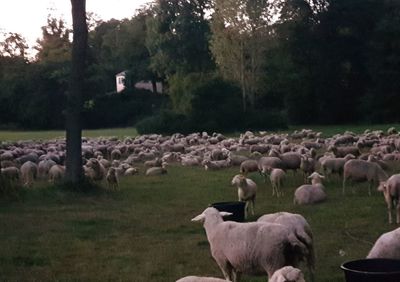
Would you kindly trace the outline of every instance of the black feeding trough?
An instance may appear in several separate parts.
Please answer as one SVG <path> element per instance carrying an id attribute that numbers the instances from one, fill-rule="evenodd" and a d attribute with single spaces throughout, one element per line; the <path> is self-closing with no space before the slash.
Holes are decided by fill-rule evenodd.
<path id="1" fill-rule="evenodd" d="M 346 262 L 341 265 L 341 269 L 343 270 L 345 274 L 346 282 L 400 282 L 400 260 L 394 259 L 382 259 L 363 259 Z"/>
<path id="2" fill-rule="evenodd" d="M 243 222 L 245 218 L 245 210 L 244 212 L 245 206 L 245 202 L 237 201 L 233 201 L 235 202 L 219 202 L 211 204 L 210 205 L 210 206 L 215 208 L 220 211 L 223 211 L 232 213 L 232 215 L 227 217 L 224 217 L 224 220 L 234 221 L 239 222 Z"/>

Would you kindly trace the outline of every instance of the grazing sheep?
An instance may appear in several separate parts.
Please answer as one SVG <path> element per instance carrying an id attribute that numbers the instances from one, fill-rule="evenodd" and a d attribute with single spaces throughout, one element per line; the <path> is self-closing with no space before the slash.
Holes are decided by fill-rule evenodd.
<path id="1" fill-rule="evenodd" d="M 237 186 L 238 190 L 238 200 L 240 201 L 244 201 L 245 203 L 245 218 L 248 214 L 249 210 L 251 210 L 252 215 L 254 215 L 254 209 L 256 197 L 257 188 L 257 184 L 252 180 L 240 174 L 234 176 L 231 182 L 231 184 Z"/>
<path id="2" fill-rule="evenodd" d="M 349 179 L 353 181 L 369 181 L 368 191 L 371 196 L 371 187 L 374 182 L 378 183 L 382 181 L 387 181 L 388 177 L 386 173 L 378 164 L 374 162 L 370 162 L 362 160 L 354 159 L 356 160 L 350 160 L 346 162 L 344 166 L 343 181 L 343 186 L 342 190 L 343 196 L 345 193 L 346 181 Z M 354 193 L 354 188 L 353 191 Z"/>
<path id="3" fill-rule="evenodd" d="M 46 179 L 48 175 L 49 171 L 52 166 L 56 165 L 56 161 L 55 163 L 54 161 L 49 159 L 47 159 L 40 161 L 38 164 L 38 178 L 42 179 Z"/>
<path id="4" fill-rule="evenodd" d="M 251 172 L 257 172 L 258 170 L 258 162 L 255 160 L 247 160 L 243 162 L 242 162 L 240 166 L 240 173 L 246 175 Z"/>
<path id="5" fill-rule="evenodd" d="M 367 258 L 381 258 L 396 259 L 400 259 L 400 228 L 395 229 L 395 230 L 382 234 L 377 240 L 367 256 Z"/>
<path id="6" fill-rule="evenodd" d="M 108 187 L 112 190 L 117 190 L 119 187 L 119 180 L 118 175 L 115 168 L 114 167 L 110 167 L 107 173 L 106 178 L 107 184 L 108 182 Z"/>
<path id="7" fill-rule="evenodd" d="M 297 266 L 307 252 L 306 248 L 302 242 L 298 240 L 294 233 L 287 227 L 281 224 L 253 222 L 245 223 L 241 223 L 230 221 L 223 221 L 222 216 L 231 215 L 231 213 L 221 212 L 214 208 L 210 207 L 205 210 L 199 215 L 192 219 L 192 221 L 203 223 L 210 246 L 211 253 L 221 270 L 226 280 L 238 282 L 242 274 L 259 275 L 265 275 L 266 272 L 270 279 L 274 272 L 284 266 L 289 265 Z"/>
<path id="8" fill-rule="evenodd" d="M 282 160 L 276 157 L 261 157 L 258 161 L 258 167 L 260 174 L 262 174 L 264 177 L 264 182 L 266 182 L 266 178 L 268 173 L 274 168 L 277 168 L 284 169 L 284 166 Z"/>
<path id="9" fill-rule="evenodd" d="M 24 162 L 20 169 L 22 181 L 23 181 L 23 185 L 26 186 L 30 187 L 33 183 L 33 182 L 37 175 L 37 165 L 34 163 L 30 161 Z"/>
<path id="10" fill-rule="evenodd" d="M 106 174 L 106 170 L 103 166 L 97 159 L 93 158 L 92 158 L 90 159 L 89 159 L 85 167 L 85 175 L 90 179 L 93 181 L 102 181 L 104 178 Z"/>
<path id="11" fill-rule="evenodd" d="M 153 176 L 165 174 L 167 173 L 166 165 L 168 164 L 164 163 L 163 163 L 161 167 L 152 167 L 146 170 L 145 176 Z"/>
<path id="12" fill-rule="evenodd" d="M 384 197 L 387 204 L 388 214 L 388 220 L 391 225 L 392 221 L 392 210 L 394 205 L 396 208 L 396 223 L 400 225 L 400 174 L 395 174 L 390 177 L 386 182 L 381 182 L 377 190 L 383 192 Z"/>
<path id="13" fill-rule="evenodd" d="M 54 164 L 49 170 L 48 174 L 49 178 L 49 182 L 54 183 L 59 182 L 63 180 L 65 176 L 65 167 L 60 165 Z"/>
<path id="14" fill-rule="evenodd" d="M 181 278 L 175 282 L 225 282 L 228 280 L 218 278 L 210 277 L 191 276 L 190 276 L 186 276 L 186 277 Z"/>
<path id="15" fill-rule="evenodd" d="M 272 157 L 277 157 L 281 159 L 282 161 L 283 166 L 282 168 L 286 170 L 292 170 L 295 172 L 300 168 L 301 160 L 301 154 L 294 152 L 289 152 L 281 154 L 275 150 L 271 150 L 270 155 Z"/>
<path id="16" fill-rule="evenodd" d="M 14 181 L 19 180 L 20 176 L 20 171 L 17 167 L 9 166 L 11 167 L 1 168 L 1 172 L 2 176 L 12 181 Z"/>
<path id="17" fill-rule="evenodd" d="M 305 282 L 304 276 L 300 269 L 294 268 L 291 266 L 286 266 L 282 268 L 275 271 L 269 282 Z"/>
<path id="18" fill-rule="evenodd" d="M 270 174 L 270 179 L 272 187 L 272 196 L 274 196 L 276 192 L 277 197 L 283 196 L 284 194 L 284 193 L 281 189 L 285 175 L 286 175 L 285 171 L 279 168 L 273 168 Z"/>
<path id="19" fill-rule="evenodd" d="M 318 174 L 319 173 L 313 173 L 310 177 L 307 177 L 312 179 L 312 184 L 305 184 L 297 188 L 294 194 L 294 204 L 304 205 L 318 203 L 326 200 L 327 196 L 324 190 L 324 187 L 320 180 L 324 177 L 323 176 Z"/>
<path id="20" fill-rule="evenodd" d="M 355 159 L 355 156 L 351 154 L 347 154 L 344 158 L 325 158 L 325 159 L 321 161 L 321 167 L 323 171 L 324 175 L 328 176 L 329 175 L 335 173 L 342 175 L 344 166 L 347 161 L 351 159 Z"/>
<path id="21" fill-rule="evenodd" d="M 330 151 L 334 153 L 337 158 L 345 157 L 346 155 L 351 154 L 357 157 L 358 156 L 361 154 L 359 148 L 356 146 L 337 147 L 333 145 L 332 145 L 328 147 L 327 151 Z"/>
<path id="22" fill-rule="evenodd" d="M 311 281 L 315 280 L 314 279 L 315 261 L 315 256 L 313 244 L 313 235 L 310 226 L 306 220 L 302 215 L 285 212 L 277 212 L 277 213 L 262 215 L 256 222 L 264 222 L 280 224 L 286 226 L 292 230 L 296 236 L 306 247 L 308 251 L 306 257 L 307 262 L 307 266 L 309 270 Z"/>

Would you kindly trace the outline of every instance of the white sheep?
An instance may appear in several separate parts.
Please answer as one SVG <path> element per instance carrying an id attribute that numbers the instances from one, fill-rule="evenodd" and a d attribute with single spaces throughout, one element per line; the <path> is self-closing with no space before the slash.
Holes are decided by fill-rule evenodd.
<path id="1" fill-rule="evenodd" d="M 313 242 L 313 235 L 310 226 L 306 220 L 302 215 L 285 212 L 278 212 L 271 214 L 266 214 L 260 217 L 256 222 L 262 222 L 275 223 L 287 226 L 294 232 L 296 236 L 306 247 L 308 251 L 306 256 L 307 264 L 312 282 L 314 280 L 315 260 L 315 256 Z"/>
<path id="2" fill-rule="evenodd" d="M 26 161 L 28 162 L 23 163 L 21 167 L 20 168 L 21 176 L 23 183 L 24 186 L 26 186 L 30 187 L 33 183 L 33 182 L 37 175 L 37 165 L 34 163 L 30 161 Z"/>
<path id="3" fill-rule="evenodd" d="M 250 210 L 253 216 L 254 215 L 254 211 L 257 189 L 257 184 L 252 180 L 240 174 L 236 175 L 232 178 L 231 184 L 237 186 L 238 192 L 238 200 L 240 201 L 244 201 L 245 203 L 245 218 L 248 214 Z"/>
<path id="4" fill-rule="evenodd" d="M 381 182 L 377 190 L 383 192 L 383 195 L 387 204 L 388 214 L 388 220 L 391 225 L 392 221 L 392 211 L 394 204 L 396 208 L 396 223 L 400 225 L 400 174 L 395 174 L 390 177 L 386 182 Z"/>
<path id="5" fill-rule="evenodd" d="M 108 187 L 113 190 L 117 190 L 119 187 L 119 180 L 117 172 L 115 168 L 114 167 L 110 167 L 107 173 L 106 178 L 107 184 L 108 182 Z"/>
<path id="6" fill-rule="evenodd" d="M 145 175 L 148 176 L 152 176 L 166 174 L 167 172 L 167 168 L 166 170 L 167 164 L 164 162 L 161 167 L 152 167 L 146 170 Z"/>
<path id="7" fill-rule="evenodd" d="M 338 173 L 336 174 L 342 175 L 343 173 L 344 166 L 347 161 L 351 159 L 355 159 L 356 158 L 353 154 L 349 154 L 342 158 L 326 158 L 320 161 L 322 170 L 323 170 L 323 173 L 327 176 L 333 173 Z"/>
<path id="8" fill-rule="evenodd" d="M 49 182 L 54 183 L 59 182 L 63 180 L 65 176 L 65 167 L 60 165 L 55 164 L 50 168 L 48 173 L 49 181 Z"/>
<path id="9" fill-rule="evenodd" d="M 187 276 L 182 278 L 181 278 L 176 281 L 177 282 L 226 282 L 227 280 L 219 278 L 209 277 L 191 276 Z"/>
<path id="10" fill-rule="evenodd" d="M 319 173 L 314 172 L 314 173 L 307 178 L 311 178 L 312 184 L 306 184 L 302 185 L 295 190 L 294 197 L 294 204 L 304 205 L 317 203 L 322 202 L 326 200 L 327 196 L 324 190 L 324 187 L 321 180 L 324 176 L 317 174 Z"/>
<path id="11" fill-rule="evenodd" d="M 400 259 L 400 228 L 395 229 L 395 230 L 382 234 L 377 240 L 367 256 L 367 258 L 381 258 L 396 259 Z"/>
<path id="12" fill-rule="evenodd" d="M 283 182 L 284 179 L 286 174 L 285 171 L 279 168 L 273 168 L 270 174 L 270 180 L 272 187 L 272 196 L 277 195 L 277 197 L 283 196 L 284 194 L 284 193 L 281 189 Z"/>
<path id="13" fill-rule="evenodd" d="M 267 281 L 271 282 L 305 282 L 304 276 L 300 269 L 295 268 L 291 266 L 286 266 L 282 268 L 277 270 L 272 276 L 270 280 Z"/>
<path id="14" fill-rule="evenodd" d="M 287 265 L 297 266 L 307 252 L 306 248 L 302 242 L 298 240 L 294 233 L 287 227 L 281 224 L 253 222 L 245 223 L 241 223 L 230 221 L 223 221 L 222 216 L 231 215 L 231 213 L 221 212 L 214 208 L 210 207 L 205 210 L 199 215 L 192 219 L 192 221 L 198 221 L 203 223 L 210 246 L 211 253 L 221 270 L 226 280 L 235 282 L 240 280 L 241 274 L 262 275 L 266 273 L 270 279 L 275 271 Z"/>
<path id="15" fill-rule="evenodd" d="M 139 173 L 139 169 L 135 167 L 129 167 L 131 168 L 127 168 L 124 173 L 124 176 L 129 176 L 134 175 Z"/>
<path id="16" fill-rule="evenodd" d="M 240 173 L 246 175 L 251 172 L 257 172 L 258 170 L 258 161 L 254 160 L 244 160 L 240 165 Z"/>
<path id="17" fill-rule="evenodd" d="M 106 170 L 102 164 L 96 159 L 94 158 L 90 158 L 87 163 L 84 167 L 86 176 L 93 181 L 102 181 L 104 178 L 106 174 Z"/>
<path id="18" fill-rule="evenodd" d="M 378 183 L 383 181 L 387 181 L 388 177 L 386 173 L 377 163 L 373 162 L 363 161 L 365 160 L 353 159 L 355 160 L 350 160 L 345 163 L 343 171 L 343 183 L 342 190 L 343 196 L 345 193 L 346 181 L 349 179 L 355 181 L 368 181 L 369 183 L 368 190 L 370 196 L 371 194 L 371 187 L 374 182 Z"/>

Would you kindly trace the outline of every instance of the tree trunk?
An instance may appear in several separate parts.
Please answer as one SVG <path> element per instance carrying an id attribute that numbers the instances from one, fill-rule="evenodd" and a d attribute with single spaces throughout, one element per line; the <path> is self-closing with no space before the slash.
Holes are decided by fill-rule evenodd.
<path id="1" fill-rule="evenodd" d="M 66 181 L 72 184 L 77 184 L 82 181 L 83 177 L 82 160 L 81 152 L 82 152 L 81 146 L 82 126 L 81 115 L 83 107 L 83 98 L 85 71 L 86 62 L 87 40 L 88 35 L 86 19 L 86 0 L 71 0 L 72 8 L 73 32 L 72 61 L 71 65 L 70 88 L 67 97 L 66 120 Z"/>

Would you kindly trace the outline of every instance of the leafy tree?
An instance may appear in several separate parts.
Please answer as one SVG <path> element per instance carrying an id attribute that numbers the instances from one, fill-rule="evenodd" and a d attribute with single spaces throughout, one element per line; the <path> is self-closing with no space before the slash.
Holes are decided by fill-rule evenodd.
<path id="1" fill-rule="evenodd" d="M 222 75 L 229 80 L 238 82 L 242 91 L 242 102 L 244 111 L 246 111 L 246 106 L 249 101 L 251 107 L 254 107 L 256 102 L 256 96 L 260 94 L 260 80 L 262 76 L 262 72 L 265 53 L 268 47 L 268 41 L 270 33 L 270 27 L 272 15 L 269 1 L 265 0 L 233 0 L 215 0 L 211 27 L 212 31 L 211 46 L 211 50 Z"/>
<path id="2" fill-rule="evenodd" d="M 25 39 L 23 36 L 17 33 L 11 33 L 11 32 L 6 35 L 5 41 L 1 42 L 0 43 L 0 52 L 1 56 L 17 57 L 25 59 L 27 55 L 28 46 Z"/>

